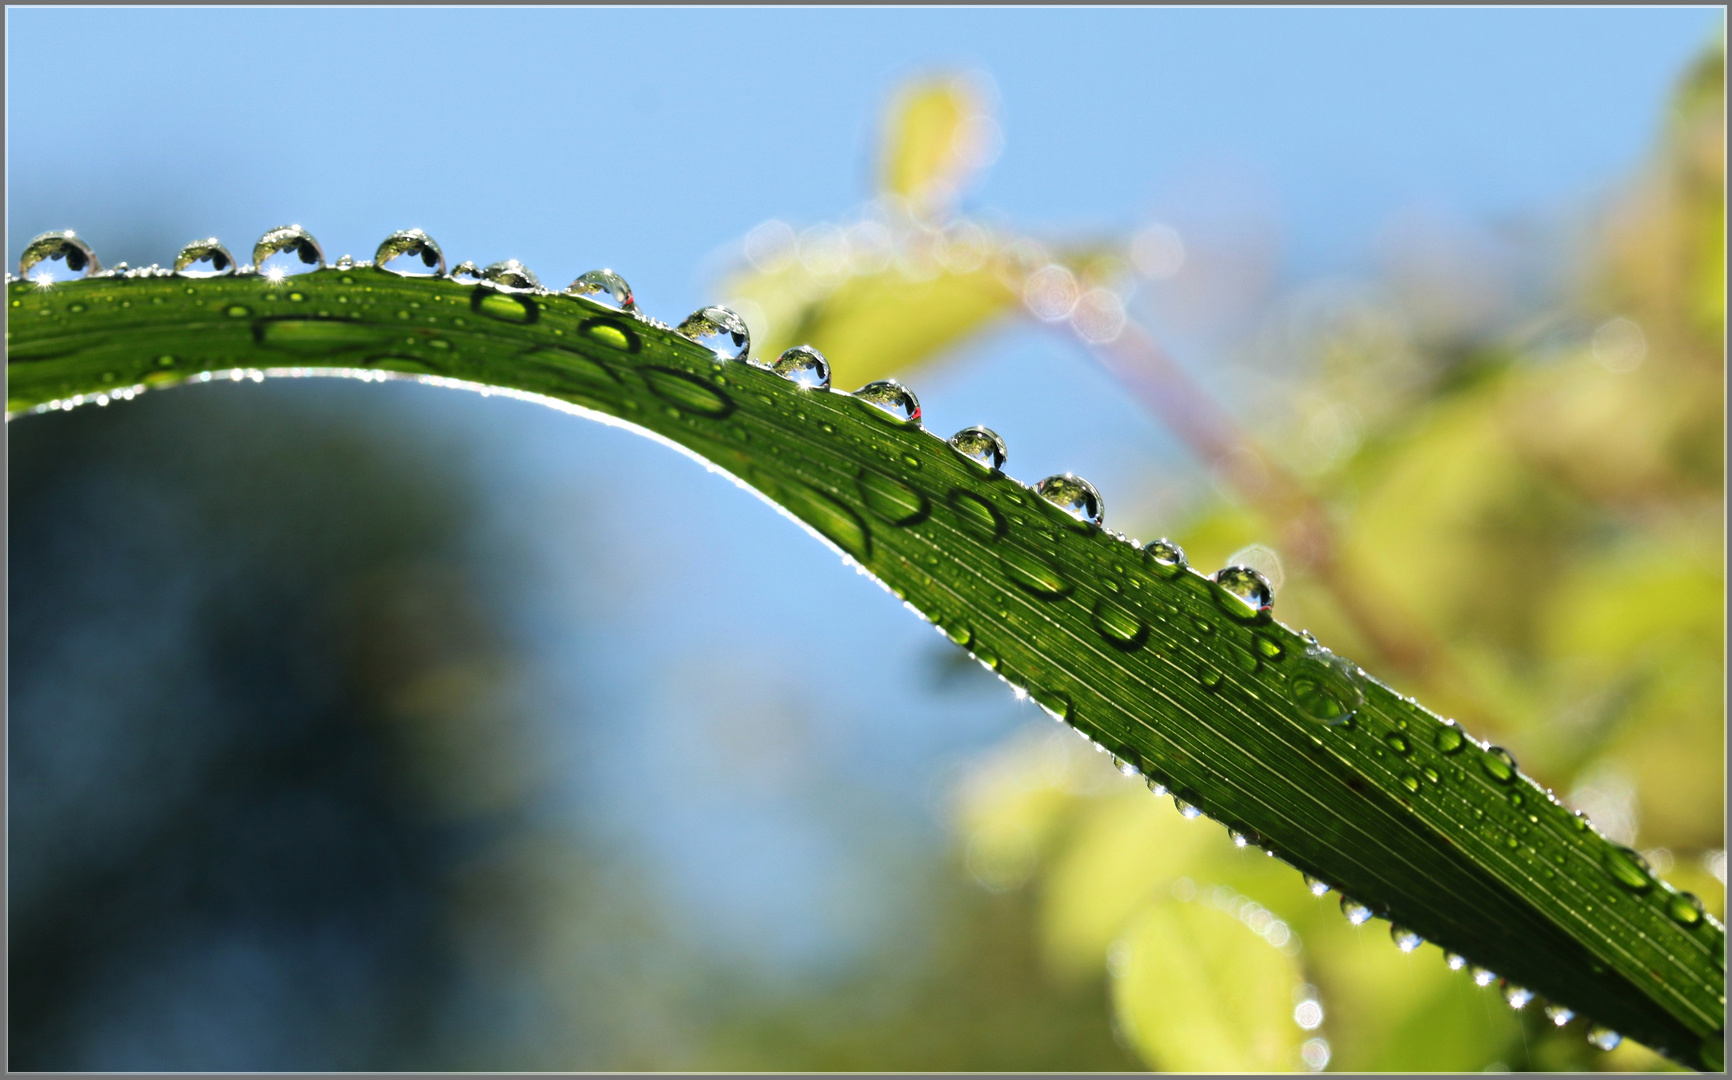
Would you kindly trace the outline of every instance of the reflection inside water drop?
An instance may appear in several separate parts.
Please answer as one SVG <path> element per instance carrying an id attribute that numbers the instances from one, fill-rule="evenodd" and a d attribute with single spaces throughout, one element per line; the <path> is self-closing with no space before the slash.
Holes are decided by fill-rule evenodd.
<path id="1" fill-rule="evenodd" d="M 84 271 L 87 277 L 101 272 L 101 265 L 90 247 L 70 229 L 56 232 L 45 232 L 32 239 L 21 255 L 18 274 L 20 278 L 28 277 L 30 269 L 45 261 L 64 261 L 67 269 L 75 272 Z M 44 275 L 38 275 L 37 284 L 44 284 Z M 46 280 L 51 281 L 53 276 L 47 275 Z"/>
<path id="2" fill-rule="evenodd" d="M 783 352 L 771 367 L 774 373 L 804 388 L 818 390 L 828 390 L 831 385 L 831 374 L 827 360 L 819 351 L 808 345 L 793 347 Z"/>
<path id="3" fill-rule="evenodd" d="M 1104 502 L 1097 489 L 1087 481 L 1069 472 L 1047 477 L 1035 485 L 1035 491 L 1052 504 L 1079 522 L 1097 526 L 1104 520 Z"/>
<path id="4" fill-rule="evenodd" d="M 444 256 L 438 244 L 420 228 L 395 231 L 382 242 L 375 251 L 374 265 L 378 268 L 400 276 L 444 276 L 446 268 Z M 431 274 L 414 271 L 413 265 L 420 263 Z M 476 278 L 480 276 L 473 263 L 466 263 Z"/>
<path id="5" fill-rule="evenodd" d="M 990 470 L 1001 470 L 1007 458 L 1007 447 L 1003 439 L 990 429 L 982 426 L 972 426 L 959 431 L 948 440 L 950 445 L 969 460 Z"/>
<path id="6" fill-rule="evenodd" d="M 610 269 L 601 269 L 587 272 L 579 276 L 564 290 L 566 294 L 586 298 L 622 312 L 635 312 L 636 306 L 632 291 L 625 279 Z"/>
<path id="7" fill-rule="evenodd" d="M 236 262 L 231 254 L 215 236 L 189 242 L 178 253 L 173 265 L 173 272 L 179 276 L 191 278 L 207 278 L 231 274 L 236 271 Z M 199 263 L 208 263 L 208 269 L 191 269 Z"/>
<path id="8" fill-rule="evenodd" d="M 310 269 L 322 269 L 326 266 L 320 245 L 310 233 L 298 224 L 275 227 L 265 232 L 255 244 L 252 254 L 253 271 L 273 281 Z"/>
<path id="9" fill-rule="evenodd" d="M 874 408 L 877 412 L 901 423 L 914 424 L 920 421 L 922 414 L 921 407 L 914 393 L 893 378 L 871 382 L 853 392 L 854 398 Z"/>
<path id="10" fill-rule="evenodd" d="M 745 321 L 736 313 L 728 308 L 712 305 L 703 308 L 691 314 L 676 327 L 676 332 L 709 350 L 722 359 L 743 361 L 747 359 L 750 349 L 750 333 Z"/>

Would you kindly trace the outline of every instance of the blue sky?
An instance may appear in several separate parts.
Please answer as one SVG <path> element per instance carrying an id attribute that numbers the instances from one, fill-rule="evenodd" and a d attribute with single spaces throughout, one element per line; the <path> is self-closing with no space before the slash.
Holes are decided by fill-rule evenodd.
<path id="1" fill-rule="evenodd" d="M 1653 145 L 1667 92 L 1719 23 L 1717 9 L 1143 10 L 1115 9 L 9 9 L 8 14 L 8 258 L 42 229 L 76 227 L 106 261 L 167 262 L 180 242 L 215 233 L 239 254 L 267 227 L 297 220 L 336 254 L 367 256 L 388 231 L 423 226 L 454 260 L 520 258 L 552 286 L 602 264 L 624 272 L 649 314 L 672 320 L 713 299 L 718 262 L 754 224 L 777 217 L 801 226 L 837 216 L 869 197 L 879 115 L 899 81 L 923 70 L 976 68 L 996 84 L 1006 150 L 969 202 L 1035 231 L 1124 230 L 1153 218 L 1226 227 L 1252 217 L 1278 234 L 1280 283 L 1365 272 L 1390 220 L 1415 208 L 1485 224 L 1581 209 L 1629 173 Z M 295 390 L 338 410 L 376 401 L 377 422 L 436 431 L 457 446 L 490 510 L 476 532 L 527 554 L 502 583 L 535 665 L 526 684 L 571 801 L 612 807 L 591 823 L 662 860 L 672 892 L 719 896 L 706 934 L 737 939 L 745 953 L 796 958 L 862 945 L 895 921 L 902 895 L 824 922 L 819 896 L 862 873 L 864 842 L 816 811 L 826 777 L 873 787 L 885 818 L 926 819 L 931 778 L 1028 717 L 1003 695 L 940 697 L 923 690 L 933 631 L 758 502 L 650 442 L 529 405 L 405 387 L 315 386 Z M 1114 495 L 1176 456 L 1170 440 L 1087 361 L 1055 339 L 999 334 L 917 385 L 935 429 L 986 421 L 1008 436 L 1018 478 L 1074 468 Z M 726 693 L 745 713 L 806 716 L 815 729 L 791 775 L 750 790 L 692 776 L 680 762 L 720 710 L 704 681 L 723 669 L 737 674 Z M 580 738 L 565 720 L 581 711 L 590 727 Z"/>

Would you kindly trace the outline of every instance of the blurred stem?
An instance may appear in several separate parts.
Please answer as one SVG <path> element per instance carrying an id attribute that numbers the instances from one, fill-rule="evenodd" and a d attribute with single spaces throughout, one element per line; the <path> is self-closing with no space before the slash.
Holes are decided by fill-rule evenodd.
<path id="1" fill-rule="evenodd" d="M 1326 587 L 1344 615 L 1376 653 L 1378 662 L 1427 683 L 1447 664 L 1441 645 L 1423 628 L 1401 618 L 1390 605 L 1376 603 L 1369 589 L 1341 566 L 1334 529 L 1326 508 L 1300 481 L 1259 451 L 1250 437 L 1196 385 L 1143 325 L 1128 317 L 1122 332 L 1110 342 L 1098 343 L 1081 338 L 1108 372 L 1128 388 L 1207 465 L 1249 504 L 1278 526 L 1278 542 L 1311 577 Z"/>

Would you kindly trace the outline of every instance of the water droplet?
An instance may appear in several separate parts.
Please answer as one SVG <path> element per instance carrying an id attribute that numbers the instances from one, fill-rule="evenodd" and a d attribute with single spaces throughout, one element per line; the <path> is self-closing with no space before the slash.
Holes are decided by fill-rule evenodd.
<path id="1" fill-rule="evenodd" d="M 1102 597 L 1096 604 L 1093 613 L 1093 622 L 1096 628 L 1109 643 L 1120 650 L 1129 651 L 1140 647 L 1146 638 L 1148 627 L 1141 617 Z"/>
<path id="2" fill-rule="evenodd" d="M 335 262 L 335 268 L 341 271 L 345 271 L 353 269 L 355 262 L 352 256 L 346 253 Z M 350 277 L 343 277 L 341 280 L 346 284 L 352 284 L 354 280 Z"/>
<path id="3" fill-rule="evenodd" d="M 1588 1042 L 1599 1049 L 1605 1051 L 1610 1051 L 1616 1048 L 1622 1042 L 1622 1036 L 1605 1025 L 1599 1024 L 1593 1024 L 1587 1029 L 1586 1036 Z"/>
<path id="4" fill-rule="evenodd" d="M 1565 1006 L 1554 1004 L 1548 1004 L 1544 1010 L 1545 1017 L 1558 1027 L 1566 1026 L 1576 1015 L 1573 1010 Z"/>
<path id="5" fill-rule="evenodd" d="M 1343 895 L 1340 900 L 1340 909 L 1351 925 L 1358 926 L 1362 925 L 1373 917 L 1373 913 L 1369 907 Z"/>
<path id="6" fill-rule="evenodd" d="M 541 285 L 536 275 L 516 259 L 508 259 L 489 264 L 479 272 L 479 277 L 482 282 L 502 292 L 517 293 L 541 291 Z"/>
<path id="7" fill-rule="evenodd" d="M 871 535 L 865 522 L 853 511 L 827 494 L 800 483 L 781 483 L 764 473 L 753 471 L 753 484 L 781 503 L 844 551 L 863 562 L 872 554 Z M 975 650 L 977 657 L 982 651 L 978 644 Z"/>
<path id="8" fill-rule="evenodd" d="M 1178 796 L 1174 794 L 1173 799 L 1175 806 L 1182 816 L 1188 819 L 1195 819 L 1201 816 L 1202 812 L 1194 806 L 1182 799 Z"/>
<path id="9" fill-rule="evenodd" d="M 1357 666 L 1317 645 L 1312 645 L 1297 662 L 1288 679 L 1288 686 L 1296 705 L 1304 715 L 1332 726 L 1341 726 L 1349 723 L 1363 703 L 1363 691 L 1359 684 Z"/>
<path id="10" fill-rule="evenodd" d="M 1243 849 L 1250 845 L 1250 839 L 1246 834 L 1242 833 L 1237 830 L 1229 828 L 1228 835 L 1235 847 Z"/>
<path id="11" fill-rule="evenodd" d="M 1433 783 L 1439 783 L 1441 778 L 1440 775 L 1436 769 L 1430 766 L 1427 766 L 1422 769 L 1423 776 L 1429 781 Z"/>
<path id="12" fill-rule="evenodd" d="M 1205 636 L 1211 635 L 1215 632 L 1215 628 L 1214 624 L 1205 619 L 1197 616 L 1193 616 L 1191 621 L 1193 626 L 1197 633 Z"/>
<path id="13" fill-rule="evenodd" d="M 622 312 L 636 312 L 636 304 L 632 291 L 625 279 L 610 269 L 601 269 L 587 272 L 579 276 L 563 291 L 567 294 L 588 299 Z"/>
<path id="14" fill-rule="evenodd" d="M 1035 485 L 1036 492 L 1071 518 L 1085 526 L 1100 526 L 1104 516 L 1104 502 L 1096 489 L 1088 481 L 1069 473 L 1048 476 Z"/>
<path id="15" fill-rule="evenodd" d="M 1216 572 L 1212 579 L 1221 588 L 1213 591 L 1217 605 L 1230 616 L 1240 621 L 1251 622 L 1268 620 L 1272 612 L 1273 590 L 1258 570 L 1243 566 L 1228 566 Z"/>
<path id="16" fill-rule="evenodd" d="M 1435 744 L 1440 752 L 1450 754 L 1459 751 L 1465 743 L 1465 736 L 1459 726 L 1453 721 L 1446 721 L 1444 726 L 1438 729 L 1435 739 Z"/>
<path id="17" fill-rule="evenodd" d="M 1509 783 L 1514 780 L 1517 769 L 1516 761 L 1508 751 L 1496 746 L 1490 746 L 1479 760 L 1482 769 L 1487 776 L 1499 783 Z"/>
<path id="18" fill-rule="evenodd" d="M 380 340 L 379 332 L 373 327 L 341 320 L 312 318 L 261 319 L 253 327 L 255 340 L 264 348 L 310 355 L 350 350 L 378 344 Z"/>
<path id="19" fill-rule="evenodd" d="M 1168 794 L 1168 789 L 1164 783 L 1151 776 L 1147 778 L 1147 786 L 1149 791 L 1156 796 L 1160 796 Z"/>
<path id="20" fill-rule="evenodd" d="M 924 519 L 930 510 L 928 500 L 921 492 L 897 479 L 870 469 L 864 469 L 857 480 L 864 503 L 873 514 L 892 525 L 903 526 L 914 524 Z"/>
<path id="21" fill-rule="evenodd" d="M 1406 755 L 1411 752 L 1411 746 L 1406 737 L 1397 732 L 1390 732 L 1385 735 L 1384 740 L 1389 747 L 1399 754 Z"/>
<path id="22" fill-rule="evenodd" d="M 829 390 L 831 383 L 831 373 L 826 359 L 818 350 L 805 345 L 793 347 L 782 353 L 772 366 L 772 370 L 778 375 L 806 389 Z"/>
<path id="23" fill-rule="evenodd" d="M 750 333 L 745 321 L 729 308 L 711 305 L 703 308 L 691 314 L 676 327 L 676 332 L 706 348 L 722 359 L 743 361 L 748 358 L 750 347 Z"/>
<path id="24" fill-rule="evenodd" d="M 1701 900 L 1690 892 L 1680 892 L 1668 896 L 1666 904 L 1668 914 L 1677 922 L 1688 927 L 1693 927 L 1701 923 L 1704 917 L 1704 909 Z"/>
<path id="25" fill-rule="evenodd" d="M 279 280 L 296 269 L 296 262 L 322 270 L 326 265 L 320 245 L 304 228 L 297 224 L 276 227 L 265 232 L 253 247 L 252 260 L 255 271 L 272 280 Z"/>
<path id="26" fill-rule="evenodd" d="M 462 283 L 475 283 L 481 280 L 481 270 L 473 261 L 465 260 L 450 270 L 450 277 L 455 281 Z"/>
<path id="27" fill-rule="evenodd" d="M 1646 860 L 1639 854 L 1630 848 L 1614 844 L 1607 844 L 1602 855 L 1602 864 L 1616 883 L 1632 892 L 1644 892 L 1652 886 L 1654 881 Z"/>
<path id="28" fill-rule="evenodd" d="M 921 419 L 922 411 L 916 396 L 894 378 L 871 382 L 853 392 L 854 398 L 872 407 L 875 415 L 889 418 L 904 424 L 917 424 Z"/>
<path id="29" fill-rule="evenodd" d="M 1071 587 L 1057 568 L 1043 559 L 1014 548 L 1006 548 L 999 552 L 1000 563 L 1007 577 L 1015 584 L 1035 595 L 1045 599 L 1058 599 L 1069 593 Z"/>
<path id="30" fill-rule="evenodd" d="M 990 429 L 982 426 L 973 426 L 959 431 L 948 440 L 950 445 L 969 460 L 990 470 L 1001 470 L 1007 458 L 1007 448 L 1003 439 Z"/>
<path id="31" fill-rule="evenodd" d="M 1137 777 L 1142 774 L 1136 763 L 1140 756 L 1135 750 L 1127 745 L 1122 745 L 1113 752 L 1113 761 L 1115 766 L 1120 773 L 1128 777 Z"/>
<path id="32" fill-rule="evenodd" d="M 20 259 L 18 277 L 25 278 L 33 267 L 46 260 L 63 260 L 68 270 L 76 272 L 83 271 L 88 276 L 100 273 L 101 267 L 98 259 L 88 245 L 71 230 L 55 232 L 46 232 L 35 237 L 25 248 Z"/>
<path id="33" fill-rule="evenodd" d="M 1523 794 L 1518 790 L 1511 790 L 1508 794 L 1508 801 L 1514 806 L 1518 808 L 1524 804 L 1525 800 Z"/>
<path id="34" fill-rule="evenodd" d="M 1446 952 L 1445 957 L 1446 964 L 1450 970 L 1455 971 L 1462 970 L 1466 965 L 1466 961 L 1464 957 L 1459 954 L 1452 952 Z"/>
<path id="35" fill-rule="evenodd" d="M 1422 936 L 1407 928 L 1392 924 L 1390 928 L 1391 938 L 1396 947 L 1403 953 L 1413 953 L 1423 942 Z"/>
<path id="36" fill-rule="evenodd" d="M 1417 776 L 1410 774 L 1403 774 L 1400 778 L 1403 787 L 1412 793 L 1417 793 L 1421 788 L 1421 784 Z"/>
<path id="37" fill-rule="evenodd" d="M 715 418 L 722 418 L 731 414 L 735 406 L 731 399 L 699 376 L 675 369 L 656 366 L 646 366 L 643 370 L 644 381 L 653 394 L 681 412 Z"/>
<path id="38" fill-rule="evenodd" d="M 1473 981 L 1478 987 L 1487 987 L 1497 980 L 1496 974 L 1488 969 L 1477 965 L 1473 965 L 1468 968 Z"/>
<path id="39" fill-rule="evenodd" d="M 1206 664 L 1200 664 L 1197 670 L 1197 677 L 1199 682 L 1207 691 L 1218 691 L 1224 683 L 1224 677 L 1221 672 Z"/>
<path id="40" fill-rule="evenodd" d="M 400 276 L 430 276 L 408 270 L 417 260 L 425 267 L 432 271 L 431 276 L 442 277 L 446 271 L 445 259 L 439 245 L 420 228 L 395 231 L 382 242 L 375 252 L 374 265 L 378 268 Z M 474 263 L 467 263 L 474 276 L 479 278 L 479 271 L 474 271 Z M 400 259 L 404 260 L 396 269 L 389 264 Z"/>
<path id="41" fill-rule="evenodd" d="M 1163 538 L 1144 544 L 1145 562 L 1164 577 L 1175 577 L 1189 566 L 1184 551 L 1180 546 L 1170 540 Z"/>
<path id="42" fill-rule="evenodd" d="M 1285 654 L 1284 648 L 1278 641 L 1258 633 L 1253 638 L 1255 648 L 1264 658 L 1277 661 L 1283 658 Z"/>
<path id="43" fill-rule="evenodd" d="M 235 273 L 236 263 L 231 253 L 213 236 L 186 244 L 177 255 L 173 265 L 173 272 L 179 276 L 191 278 L 208 278 Z M 210 268 L 206 270 L 192 270 L 188 268 L 202 262 L 208 262 Z"/>
<path id="44" fill-rule="evenodd" d="M 1072 704 L 1068 696 L 1064 694 L 1045 690 L 1031 690 L 1028 696 L 1052 718 L 1061 721 L 1068 721 L 1072 714 Z M 995 659 L 992 666 L 996 669 L 999 665 Z"/>
<path id="45" fill-rule="evenodd" d="M 1525 1008 L 1532 1000 L 1534 996 L 1533 992 L 1525 988 L 1506 982 L 1502 992 L 1506 1002 L 1511 1008 L 1519 1011 Z"/>
<path id="46" fill-rule="evenodd" d="M 232 304 L 225 308 L 225 314 L 233 318 L 244 318 L 249 317 L 252 313 L 251 309 L 244 305 L 238 304 Z"/>
<path id="47" fill-rule="evenodd" d="M 1302 877 L 1310 893 L 1315 897 L 1321 897 L 1330 891 L 1330 886 L 1324 882 L 1307 874 L 1302 873 Z"/>
<path id="48" fill-rule="evenodd" d="M 1008 527 L 1004 516 L 983 497 L 961 489 L 952 489 L 947 496 L 947 501 L 961 523 L 972 532 L 990 541 L 996 541 L 1004 536 Z"/>

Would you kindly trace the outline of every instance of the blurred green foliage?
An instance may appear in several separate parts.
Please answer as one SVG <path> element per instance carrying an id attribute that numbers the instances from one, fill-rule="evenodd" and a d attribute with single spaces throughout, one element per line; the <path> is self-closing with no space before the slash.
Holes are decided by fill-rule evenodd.
<path id="1" fill-rule="evenodd" d="M 1645 849 L 1660 871 L 1724 918 L 1723 793 L 1724 45 L 1711 49 L 1682 79 L 1651 161 L 1551 256 L 1570 265 L 1544 302 L 1489 324 L 1427 316 L 1452 309 L 1448 295 L 1404 296 L 1396 281 L 1285 332 L 1277 406 L 1248 420 L 1262 469 L 1291 474 L 1332 531 L 1333 572 L 1282 552 L 1295 504 L 1210 490 L 1174 520 L 1118 522 L 1133 533 L 1174 535 L 1199 567 L 1260 558 L 1279 579 L 1281 620 L 1304 627 L 1482 736 L 1515 749 L 1527 771 L 1589 813 L 1607 836 Z M 1670 1068 L 1633 1042 L 1605 1054 L 1585 1043 L 1581 1018 L 1562 1028 L 1447 967 L 1435 946 L 1399 951 L 1381 921 L 1355 927 L 1283 865 L 1237 846 L 1214 824 L 1186 820 L 1061 733 L 1032 732 L 979 763 L 959 793 L 957 825 L 969 873 L 991 891 L 1033 895 L 1045 976 L 1063 987 L 1110 982 L 1118 1032 L 1151 1067 L 1186 1070 L 1398 1070 Z M 885 125 L 881 197 L 854 221 L 794 233 L 774 222 L 747 238 L 748 262 L 728 286 L 767 350 L 810 341 L 832 358 L 841 386 L 940 361 L 945 351 L 1002 320 L 1040 310 L 1029 279 L 1052 263 L 1069 269 L 1076 292 L 1122 283 L 1134 264 L 1129 240 L 1035 240 L 960 217 L 955 198 L 989 155 L 984 98 L 965 80 L 915 81 L 895 102 Z M 1419 649 L 1399 657 L 1352 606 L 1352 594 L 1374 597 L 1379 617 Z M 1424 288 L 1466 290 L 1480 283 L 1441 277 Z M 1073 319 L 1081 339 L 1102 340 Z"/>

